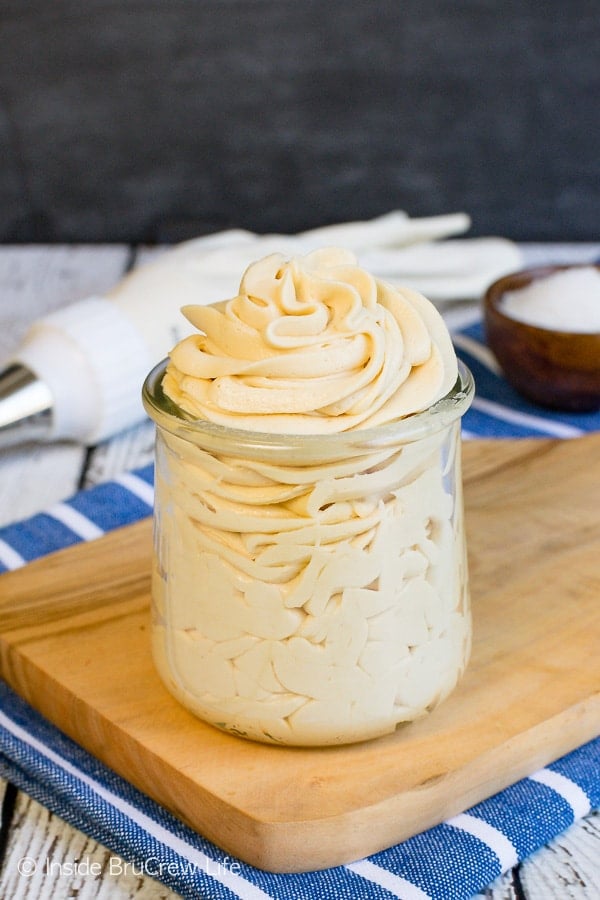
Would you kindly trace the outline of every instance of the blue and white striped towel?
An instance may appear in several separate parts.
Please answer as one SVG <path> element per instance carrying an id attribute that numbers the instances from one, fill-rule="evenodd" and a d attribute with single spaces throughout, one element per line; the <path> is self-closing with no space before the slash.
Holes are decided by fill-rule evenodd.
<path id="1" fill-rule="evenodd" d="M 396 846 L 355 863 L 313 873 L 286 876 L 268 873 L 230 858 L 82 750 L 0 683 L 0 774 L 128 862 L 130 872 L 155 877 L 186 898 L 275 898 L 283 900 L 384 898 L 458 900 L 468 898 L 600 804 L 600 737 L 458 816 Z M 153 472 L 149 465 L 79 494 L 28 520 L 0 529 L 0 570 L 13 569 L 46 554 L 145 517 L 151 512 Z M 456 350 L 476 375 L 477 398 L 463 421 L 465 437 L 499 437 L 544 436 L 569 438 L 600 429 L 600 414 L 552 414 L 524 401 L 504 382 L 483 342 L 480 323 L 475 323 L 455 335 Z"/>

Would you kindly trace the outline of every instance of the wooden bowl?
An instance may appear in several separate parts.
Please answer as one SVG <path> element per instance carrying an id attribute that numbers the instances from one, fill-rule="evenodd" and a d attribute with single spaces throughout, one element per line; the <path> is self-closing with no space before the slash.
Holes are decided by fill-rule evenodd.
<path id="1" fill-rule="evenodd" d="M 543 406 L 559 410 L 583 412 L 600 409 L 600 333 L 565 332 L 527 324 L 510 317 L 502 311 L 502 299 L 505 294 L 523 288 L 536 279 L 543 278 L 575 266 L 547 266 L 524 270 L 501 278 L 490 286 L 484 296 L 484 320 L 487 343 L 495 355 L 508 382 L 526 398 Z"/>

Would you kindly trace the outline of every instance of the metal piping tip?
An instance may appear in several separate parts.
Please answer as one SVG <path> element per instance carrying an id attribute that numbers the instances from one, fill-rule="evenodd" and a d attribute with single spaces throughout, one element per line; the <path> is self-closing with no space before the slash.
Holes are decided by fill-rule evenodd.
<path id="1" fill-rule="evenodd" d="M 19 363 L 15 363 L 8 366 L 0 375 L 0 449 L 29 441 L 43 441 L 50 437 L 52 426 L 53 397 L 47 385 L 40 380 L 31 370 Z"/>

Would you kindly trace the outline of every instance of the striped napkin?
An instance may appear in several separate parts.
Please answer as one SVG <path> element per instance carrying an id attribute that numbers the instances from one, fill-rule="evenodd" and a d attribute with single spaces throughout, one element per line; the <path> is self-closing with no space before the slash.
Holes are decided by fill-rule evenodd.
<path id="1" fill-rule="evenodd" d="M 271 898 L 275 900 L 385 898 L 408 900 L 466 900 L 600 804 L 600 737 L 463 813 L 392 848 L 353 863 L 313 873 L 286 875 L 267 873 L 228 856 L 93 758 L 40 716 L 0 682 L 0 774 L 79 829 L 101 842 L 131 866 L 127 871 L 156 878 L 186 898 Z M 146 517 L 151 513 L 153 469 L 147 466 L 85 491 L 29 519 L 0 529 L 0 571 L 17 568 L 36 558 Z M 453 334 L 458 354 L 473 371 L 477 386 L 476 400 L 462 421 L 465 439 L 484 437 L 558 437 L 567 439 L 600 429 L 600 413 L 574 414 L 547 412 L 521 399 L 503 379 L 483 339 L 481 321 L 475 321 Z M 116 857 L 110 861 L 116 875 L 122 862 Z"/>

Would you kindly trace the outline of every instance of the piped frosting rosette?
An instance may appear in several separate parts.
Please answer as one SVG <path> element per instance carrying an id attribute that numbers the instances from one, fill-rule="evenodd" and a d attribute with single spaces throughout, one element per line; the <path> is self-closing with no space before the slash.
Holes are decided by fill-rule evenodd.
<path id="1" fill-rule="evenodd" d="M 230 427 L 261 432 L 292 434 L 325 434 L 375 426 L 424 410 L 450 391 L 457 378 L 456 357 L 445 325 L 434 306 L 417 292 L 382 282 L 359 267 L 353 254 L 339 249 L 327 249 L 289 260 L 275 253 L 249 266 L 242 279 L 238 296 L 220 306 L 186 306 L 182 312 L 199 331 L 180 342 L 172 352 L 163 385 L 166 394 L 188 415 Z"/>

